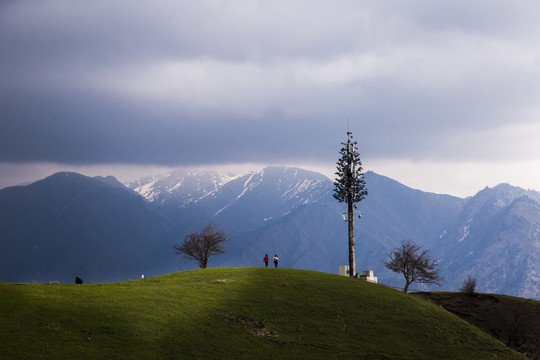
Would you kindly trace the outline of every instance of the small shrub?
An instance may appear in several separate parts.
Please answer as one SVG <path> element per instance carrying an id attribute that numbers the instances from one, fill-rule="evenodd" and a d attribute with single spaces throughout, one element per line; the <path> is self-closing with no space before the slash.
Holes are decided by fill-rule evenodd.
<path id="1" fill-rule="evenodd" d="M 474 294 L 476 289 L 476 279 L 471 277 L 472 276 L 468 276 L 468 278 L 464 281 L 463 285 L 460 289 L 460 291 L 465 293 L 468 294 Z"/>

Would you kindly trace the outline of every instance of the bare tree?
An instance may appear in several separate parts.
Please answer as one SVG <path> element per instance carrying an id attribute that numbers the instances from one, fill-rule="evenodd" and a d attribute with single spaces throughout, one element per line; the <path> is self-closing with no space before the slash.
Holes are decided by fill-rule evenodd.
<path id="1" fill-rule="evenodd" d="M 428 255 L 428 250 L 421 250 L 421 246 L 416 244 L 410 240 L 407 240 L 402 242 L 401 246 L 393 249 L 388 255 L 390 261 L 384 263 L 386 268 L 397 273 L 402 273 L 406 281 L 403 291 L 406 293 L 409 287 L 413 282 L 424 283 L 433 283 L 439 285 L 440 281 L 443 280 L 438 274 L 438 270 L 436 270 L 437 262 L 431 259 Z"/>
<path id="2" fill-rule="evenodd" d="M 174 247 L 176 254 L 184 254 L 184 257 L 198 262 L 199 268 L 207 268 L 209 257 L 212 255 L 217 255 L 225 253 L 225 251 L 222 247 L 222 243 L 228 240 L 228 239 L 224 232 L 217 230 L 216 225 L 209 224 L 199 233 L 193 233 L 186 236 L 181 246 L 175 245 Z"/>

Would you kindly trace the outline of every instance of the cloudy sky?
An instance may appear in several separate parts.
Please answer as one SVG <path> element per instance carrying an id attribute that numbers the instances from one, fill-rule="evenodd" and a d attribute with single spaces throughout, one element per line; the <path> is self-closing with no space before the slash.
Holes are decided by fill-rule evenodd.
<path id="1" fill-rule="evenodd" d="M 348 119 L 365 167 L 421 190 L 465 196 L 502 182 L 540 191 L 540 4 L 536 1 L 436 1 L 430 0 L 392 1 L 260 1 L 252 0 L 218 1 L 120 1 L 0 1 L 0 188 L 38 179 L 60 170 L 74 170 L 90 175 L 116 175 L 122 182 L 175 167 L 256 168 L 271 164 L 302 166 L 332 176 L 341 142 L 345 140 Z"/>

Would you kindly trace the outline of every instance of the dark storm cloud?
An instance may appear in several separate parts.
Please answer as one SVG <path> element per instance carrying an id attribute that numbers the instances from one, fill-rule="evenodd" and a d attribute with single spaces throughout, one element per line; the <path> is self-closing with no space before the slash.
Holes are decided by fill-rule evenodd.
<path id="1" fill-rule="evenodd" d="M 153 3 L 134 1 L 96 1 L 83 3 L 70 1 L 8 2 L 0 3 L 0 162 L 54 162 L 78 164 L 107 163 L 181 165 L 251 162 L 271 163 L 313 161 L 333 162 L 348 120 L 364 154 L 372 158 L 451 160 L 498 159 L 517 156 L 530 157 L 535 143 L 522 147 L 510 146 L 523 133 L 507 131 L 517 123 L 526 128 L 537 121 L 540 84 L 537 18 L 539 7 L 532 2 L 410 2 L 302 1 L 280 2 L 246 1 L 169 1 Z"/>
<path id="2" fill-rule="evenodd" d="M 123 103 L 118 99 L 104 98 L 86 93 L 78 94 L 50 94 L 38 97 L 39 101 L 30 103 L 24 99 L 30 94 L 24 93 L 5 97 L 1 102 L 4 121 L 0 125 L 0 162 L 12 162 L 55 161 L 65 163 L 85 164 L 100 163 L 132 163 L 170 165 L 196 165 L 202 163 L 225 163 L 233 159 L 242 162 L 270 159 L 277 161 L 288 161 L 313 156 L 323 156 L 324 152 L 316 149 L 327 147 L 327 141 L 318 134 L 331 129 L 318 126 L 304 126 L 296 122 L 291 123 L 276 116 L 269 115 L 272 124 L 234 117 L 229 119 L 220 114 L 197 112 L 171 112 L 164 109 L 149 109 L 134 103 Z M 61 101 L 63 97 L 69 97 L 69 102 Z M 302 138 L 302 146 L 297 145 Z"/>

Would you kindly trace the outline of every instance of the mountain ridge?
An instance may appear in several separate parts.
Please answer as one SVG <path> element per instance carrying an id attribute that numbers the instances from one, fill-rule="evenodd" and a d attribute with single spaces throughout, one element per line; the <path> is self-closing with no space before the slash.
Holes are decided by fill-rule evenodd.
<path id="1" fill-rule="evenodd" d="M 0 190 L 0 223 L 2 251 L 0 265 L 0 281 L 44 281 L 57 280 L 70 283 L 77 276 L 95 281 L 108 281 L 121 280 L 128 276 L 140 276 L 137 268 L 150 269 L 155 266 L 144 254 L 159 257 L 161 252 L 147 240 L 166 241 L 165 221 L 147 209 L 143 198 L 118 183 L 111 183 L 112 179 L 92 178 L 69 172 L 60 172 L 27 186 Z"/>
<path id="2" fill-rule="evenodd" d="M 68 247 L 82 237 L 101 244 L 97 247 L 106 254 L 112 248 L 119 254 L 122 248 L 134 249 L 127 235 L 133 236 L 136 252 L 146 254 L 145 267 L 132 264 L 143 255 L 130 252 L 130 261 L 126 255 L 98 255 L 89 250 L 87 263 L 107 263 L 110 269 L 113 256 L 119 256 L 127 262 L 118 264 L 133 269 L 123 275 L 132 277 L 136 268 L 143 272 L 165 273 L 196 266 L 172 254 L 172 244 L 181 242 L 186 235 L 199 230 L 209 223 L 216 223 L 229 237 L 226 254 L 211 258 L 209 266 L 260 266 L 264 253 L 279 253 L 282 266 L 336 273 L 339 265 L 347 264 L 347 233 L 341 216 L 347 208 L 332 197 L 333 182 L 322 174 L 292 167 L 269 167 L 261 171 L 238 174 L 181 170 L 131 183 L 131 189 L 122 186 L 112 177 L 86 177 L 65 172 L 43 179 L 44 183 L 56 183 L 53 191 L 45 187 L 17 202 L 7 196 L 10 192 L 25 194 L 38 185 L 0 189 L 0 211 L 11 216 L 0 222 L 2 242 L 18 244 L 27 250 L 16 252 L 22 263 L 35 262 L 29 254 L 34 240 L 45 234 L 51 244 L 58 238 Z M 405 239 L 411 239 L 429 249 L 445 279 L 444 289 L 457 289 L 468 275 L 478 278 L 478 290 L 540 298 L 540 281 L 537 270 L 540 227 L 539 193 L 504 184 L 482 190 L 473 197 L 463 198 L 426 192 L 408 187 L 387 177 L 367 171 L 365 175 L 369 195 L 357 206 L 363 218 L 355 224 L 357 263 L 360 269 L 372 269 L 385 284 L 399 286 L 402 282 L 400 276 L 386 270 L 383 263 L 390 249 L 397 246 Z M 92 188 L 95 195 L 83 197 L 86 202 L 74 201 L 79 193 L 72 189 Z M 54 217 L 60 208 L 66 210 L 71 222 L 60 222 Z M 5 261 L 15 268 L 22 266 L 5 254 Z M 108 278 L 103 270 L 100 276 L 92 276 L 92 281 Z M 62 263 L 75 255 L 66 253 L 58 262 Z M 32 226 L 25 225 L 36 218 L 41 222 Z M 0 275 L 0 280 L 6 278 L 5 266 Z M 65 270 L 75 276 L 73 265 Z M 42 213 L 34 214 L 32 208 L 41 209 Z M 97 235 L 107 240 L 97 241 Z M 40 277 L 38 281 L 53 280 Z M 429 289 L 419 284 L 419 289 Z"/>

